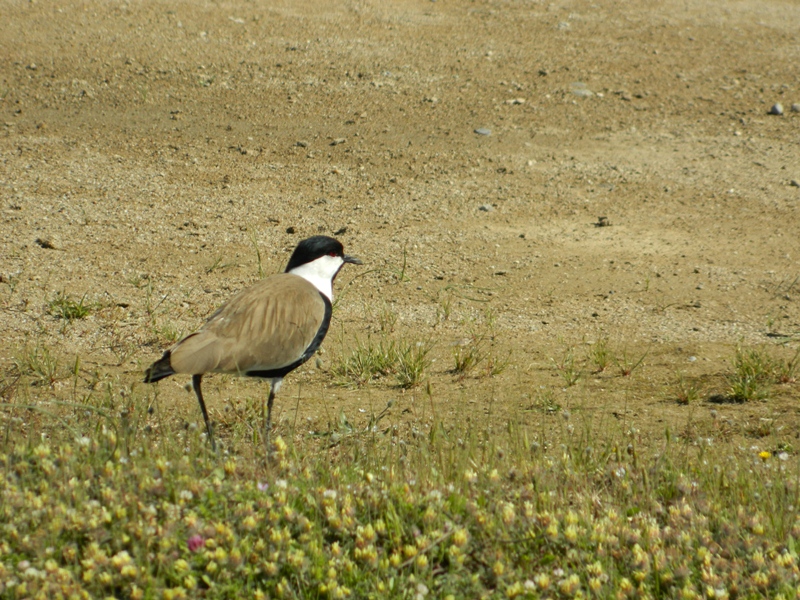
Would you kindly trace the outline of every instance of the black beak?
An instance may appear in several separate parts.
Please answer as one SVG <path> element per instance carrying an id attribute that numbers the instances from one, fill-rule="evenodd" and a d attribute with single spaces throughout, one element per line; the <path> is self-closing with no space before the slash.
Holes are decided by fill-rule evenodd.
<path id="1" fill-rule="evenodd" d="M 343 259 L 345 263 L 349 263 L 358 265 L 362 265 L 363 263 L 361 260 L 356 257 L 348 255 L 343 255 Z"/>

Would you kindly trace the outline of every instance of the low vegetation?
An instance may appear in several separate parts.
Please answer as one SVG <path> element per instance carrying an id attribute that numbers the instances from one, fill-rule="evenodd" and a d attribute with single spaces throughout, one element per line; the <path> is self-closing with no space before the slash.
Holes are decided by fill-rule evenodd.
<path id="1" fill-rule="evenodd" d="M 550 434 L 536 435 L 511 421 L 500 436 L 478 428 L 433 426 L 428 435 L 407 440 L 395 426 L 383 434 L 364 432 L 342 438 L 341 444 L 310 450 L 275 439 L 273 462 L 267 467 L 238 455 L 211 455 L 197 431 L 164 438 L 146 433 L 144 423 L 106 418 L 56 439 L 38 430 L 20 438 L 9 426 L 0 454 L 3 472 L 0 554 L 0 595 L 9 598 L 49 597 L 206 598 L 468 597 L 551 598 L 600 597 L 795 597 L 800 576 L 795 541 L 800 533 L 797 471 L 786 455 L 754 450 L 716 452 L 666 436 L 652 453 L 639 453 L 636 430 L 601 433 L 583 423 L 570 435 L 562 415 L 554 415 Z"/>
<path id="2" fill-rule="evenodd" d="M 88 302 L 85 294 L 78 300 L 62 291 L 57 293 L 48 303 L 50 314 L 57 318 L 63 319 L 66 323 L 86 318 L 92 311 L 95 307 L 92 303 Z"/>
<path id="3" fill-rule="evenodd" d="M 562 401 L 589 377 L 568 380 L 565 371 L 602 374 L 599 363 L 613 364 L 614 354 L 606 345 L 600 357 L 596 343 L 583 362 L 570 346 L 557 366 L 562 385 L 540 387 L 527 404 L 492 420 L 466 406 L 456 421 L 404 419 L 391 400 L 379 414 L 338 414 L 327 432 L 279 424 L 269 461 L 241 422 L 255 421 L 250 404 L 232 405 L 220 416 L 224 450 L 212 454 L 200 427 L 165 422 L 159 408 L 158 389 L 104 378 L 78 390 L 85 376 L 78 361 L 61 369 L 53 351 L 35 345 L 22 348 L 2 379 L 0 452 L 0 598 L 477 598 L 796 598 L 800 588 L 797 540 L 800 535 L 800 473 L 789 433 L 771 419 L 742 426 L 752 444 L 726 442 L 725 420 L 714 421 L 718 434 L 694 433 L 691 412 L 708 391 L 682 371 L 668 396 L 688 406 L 686 430 L 648 437 L 624 419 L 597 416 Z M 431 342 L 411 342 L 395 331 L 395 320 L 384 316 L 380 333 L 359 342 L 331 369 L 340 381 L 364 387 L 389 378 L 390 386 L 414 388 L 429 378 L 433 364 Z M 795 359 L 762 349 L 738 348 L 725 384 L 749 377 L 762 386 L 779 386 Z M 631 380 L 620 371 L 602 376 L 625 385 Z M 641 354 L 622 362 L 643 369 Z M 72 380 L 61 393 L 52 383 Z"/>
<path id="4" fill-rule="evenodd" d="M 744 348 L 740 346 L 736 350 L 733 360 L 733 371 L 727 376 L 728 386 L 728 396 L 733 401 L 742 402 L 765 399 L 771 395 L 773 385 L 791 383 L 795 381 L 800 353 L 796 352 L 788 359 L 778 356 L 762 348 Z"/>
<path id="5" fill-rule="evenodd" d="M 393 375 L 397 384 L 403 388 L 414 388 L 422 383 L 430 366 L 429 354 L 432 347 L 430 343 L 409 341 L 404 339 L 397 340 L 383 337 L 376 342 L 369 336 L 366 341 L 358 340 L 356 347 L 349 355 L 342 358 L 332 369 L 340 385 L 364 385 L 382 377 Z"/>

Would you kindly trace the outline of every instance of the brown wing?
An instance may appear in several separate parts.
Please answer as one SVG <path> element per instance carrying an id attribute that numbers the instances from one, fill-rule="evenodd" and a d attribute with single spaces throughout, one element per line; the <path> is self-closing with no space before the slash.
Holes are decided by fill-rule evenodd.
<path id="1" fill-rule="evenodd" d="M 210 372 L 244 372 L 254 370 L 272 370 L 287 366 L 297 360 L 314 339 L 324 319 L 325 304 L 318 290 L 303 278 L 290 274 L 279 274 L 267 278 L 241 292 L 220 308 L 199 331 L 183 339 L 171 349 L 171 368 L 178 373 L 200 374 Z"/>

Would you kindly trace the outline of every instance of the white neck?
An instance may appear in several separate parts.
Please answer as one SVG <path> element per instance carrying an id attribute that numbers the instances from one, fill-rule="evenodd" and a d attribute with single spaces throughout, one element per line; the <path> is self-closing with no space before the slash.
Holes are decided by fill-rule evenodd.
<path id="1" fill-rule="evenodd" d="M 341 257 L 325 255 L 315 260 L 292 269 L 289 273 L 302 277 L 308 281 L 313 285 L 332 302 L 333 300 L 332 281 L 344 262 Z"/>

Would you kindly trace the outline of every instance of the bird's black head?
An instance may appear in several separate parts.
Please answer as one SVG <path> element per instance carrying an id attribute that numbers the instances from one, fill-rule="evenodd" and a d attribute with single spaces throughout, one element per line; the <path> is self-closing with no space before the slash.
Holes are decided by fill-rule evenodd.
<path id="1" fill-rule="evenodd" d="M 358 258 L 344 254 L 343 245 L 335 238 L 319 235 L 302 240 L 297 246 L 293 252 L 287 265 L 285 272 L 289 272 L 294 269 L 303 265 L 311 262 L 323 256 L 332 256 L 341 258 L 346 263 L 363 264 Z"/>

